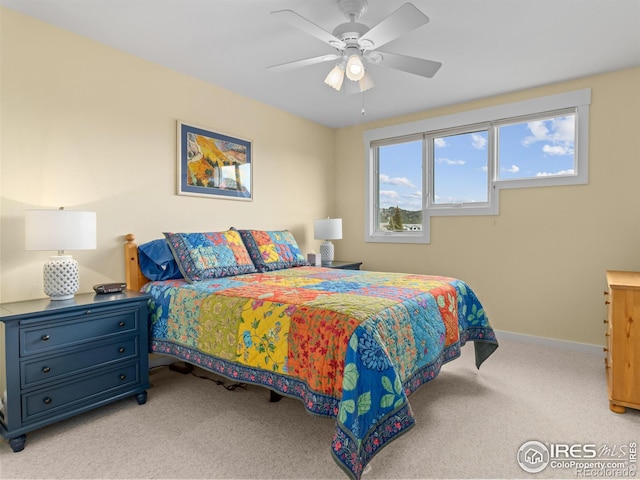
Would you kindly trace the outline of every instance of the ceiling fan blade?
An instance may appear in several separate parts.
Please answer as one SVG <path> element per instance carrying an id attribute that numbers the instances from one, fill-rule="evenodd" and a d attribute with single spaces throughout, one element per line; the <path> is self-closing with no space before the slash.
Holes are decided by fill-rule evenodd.
<path id="1" fill-rule="evenodd" d="M 267 67 L 268 70 L 279 72 L 288 71 L 294 69 L 339 59 L 343 57 L 339 54 L 328 54 L 321 56 L 303 59 L 291 62 L 270 66 Z"/>
<path id="2" fill-rule="evenodd" d="M 335 48 L 342 50 L 347 46 L 344 42 L 325 30 L 295 12 L 291 10 L 280 10 L 271 12 L 272 15 L 275 15 L 290 24 L 304 32 L 317 38 Z"/>
<path id="3" fill-rule="evenodd" d="M 364 50 L 369 50 L 377 48 L 429 22 L 429 18 L 411 3 L 406 3 L 400 7 L 372 28 L 357 41 Z"/>
<path id="4" fill-rule="evenodd" d="M 442 62 L 433 61 L 386 52 L 377 51 L 376 52 L 382 55 L 382 59 L 379 61 L 378 65 L 399 70 L 421 76 L 431 78 L 435 75 L 442 65 Z"/>

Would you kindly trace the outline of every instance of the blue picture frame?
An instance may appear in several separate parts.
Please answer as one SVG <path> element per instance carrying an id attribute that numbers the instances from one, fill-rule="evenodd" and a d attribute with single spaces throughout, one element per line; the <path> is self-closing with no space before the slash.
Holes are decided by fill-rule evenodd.
<path id="1" fill-rule="evenodd" d="M 252 200 L 252 141 L 211 131 L 205 128 L 178 121 L 177 127 L 178 141 L 177 190 L 179 195 L 184 195 L 250 201 Z"/>

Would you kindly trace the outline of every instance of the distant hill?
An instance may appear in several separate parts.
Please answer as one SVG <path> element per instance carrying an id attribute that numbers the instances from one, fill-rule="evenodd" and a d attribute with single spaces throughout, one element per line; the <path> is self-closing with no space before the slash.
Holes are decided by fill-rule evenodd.
<path id="1" fill-rule="evenodd" d="M 403 225 L 404 224 L 422 224 L 422 210 L 412 211 L 401 209 L 399 209 Z M 397 207 L 392 207 L 388 208 L 382 208 L 380 211 L 381 215 L 380 222 L 382 224 L 388 223 L 391 216 L 395 211 Z"/>

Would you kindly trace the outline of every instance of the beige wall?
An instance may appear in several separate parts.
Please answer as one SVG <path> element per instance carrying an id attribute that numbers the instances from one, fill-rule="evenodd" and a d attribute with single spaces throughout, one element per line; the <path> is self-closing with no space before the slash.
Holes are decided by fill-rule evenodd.
<path id="1" fill-rule="evenodd" d="M 161 231 L 190 231 L 219 230 L 234 226 L 240 228 L 291 229 L 304 251 L 320 248 L 313 238 L 313 219 L 333 215 L 333 131 L 252 100 L 104 46 L 6 9 L 0 9 L 1 51 L 1 139 L 0 300 L 4 302 L 45 296 L 42 290 L 42 264 L 53 252 L 24 251 L 24 209 L 49 208 L 89 209 L 98 212 L 98 248 L 94 251 L 69 252 L 80 262 L 81 291 L 89 291 L 94 283 L 124 279 L 122 248 L 124 234 L 133 232 L 141 242 L 161 237 Z M 178 119 L 253 141 L 253 202 L 176 196 L 176 123 Z"/>
<path id="2" fill-rule="evenodd" d="M 344 220 L 344 239 L 335 243 L 339 258 L 362 260 L 366 269 L 440 274 L 461 278 L 469 283 L 482 301 L 495 328 L 505 331 L 592 344 L 603 344 L 605 310 L 602 293 L 606 287 L 604 272 L 608 269 L 640 270 L 640 143 L 638 139 L 640 132 L 640 67 L 558 84 L 356 127 L 341 129 L 336 135 L 336 211 Z M 592 88 L 589 152 L 589 185 L 502 190 L 500 194 L 500 216 L 475 217 L 436 217 L 431 219 L 431 245 L 403 245 L 364 243 L 364 208 L 365 190 L 363 130 L 574 90 Z"/>
<path id="3" fill-rule="evenodd" d="M 305 251 L 319 248 L 313 237 L 312 219 L 335 214 L 344 218 L 344 239 L 335 242 L 337 258 L 363 261 L 366 269 L 441 274 L 466 279 L 482 301 L 494 326 L 500 330 L 592 344 L 603 344 L 605 269 L 640 270 L 640 144 L 637 139 L 640 126 L 640 68 L 601 75 L 335 131 L 98 44 L 4 9 L 0 9 L 2 57 L 0 174 L 1 178 L 0 298 L 3 302 L 43 296 L 41 268 L 49 253 L 24 251 L 24 209 L 41 207 L 87 209 L 98 212 L 98 250 L 72 252 L 81 263 L 81 290 L 88 291 L 93 283 L 123 279 L 121 247 L 124 233 L 133 232 L 142 241 L 158 238 L 163 230 L 223 229 L 228 227 L 291 228 Z M 430 245 L 364 244 L 364 130 L 583 88 L 592 88 L 590 127 L 590 180 L 588 185 L 501 191 L 499 216 L 432 218 Z M 175 196 L 175 126 L 177 118 L 254 141 L 254 202 L 247 202 Z"/>

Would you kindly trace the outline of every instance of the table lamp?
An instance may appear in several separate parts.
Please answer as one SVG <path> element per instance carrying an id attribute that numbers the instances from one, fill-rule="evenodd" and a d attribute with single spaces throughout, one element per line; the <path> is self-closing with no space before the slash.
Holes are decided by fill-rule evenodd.
<path id="1" fill-rule="evenodd" d="M 96 212 L 60 210 L 26 210 L 25 215 L 25 250 L 57 250 L 58 254 L 50 257 L 43 268 L 44 292 L 53 300 L 65 300 L 73 298 L 79 287 L 78 262 L 69 255 L 65 255 L 64 250 L 96 249 Z"/>
<path id="2" fill-rule="evenodd" d="M 317 240 L 324 240 L 320 247 L 321 260 L 322 264 L 331 264 L 334 259 L 334 246 L 330 240 L 342 239 L 342 218 L 326 219 L 315 220 L 314 225 L 314 238 Z"/>

